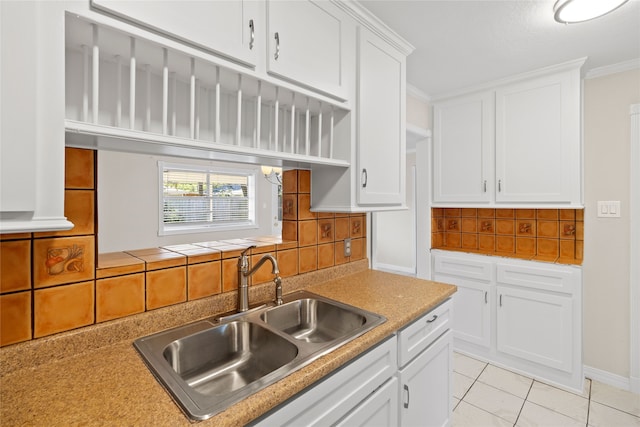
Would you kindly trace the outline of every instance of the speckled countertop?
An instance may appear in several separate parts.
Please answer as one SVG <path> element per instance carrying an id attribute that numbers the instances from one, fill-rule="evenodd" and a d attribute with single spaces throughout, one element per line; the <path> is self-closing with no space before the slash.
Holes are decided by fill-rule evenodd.
<path id="1" fill-rule="evenodd" d="M 133 339 L 118 340 L 114 338 L 107 344 L 75 354 L 68 354 L 63 357 L 48 353 L 57 347 L 49 343 L 26 347 L 32 352 L 45 353 L 35 356 L 31 354 L 26 365 L 12 364 L 10 359 L 21 356 L 16 349 L 2 352 L 3 372 L 0 384 L 0 424 L 4 426 L 25 425 L 112 425 L 175 426 L 191 424 L 161 385 L 155 379 L 132 346 Z M 358 338 L 213 417 L 198 424 L 204 426 L 234 426 L 243 425 L 258 417 L 344 364 L 439 304 L 455 292 L 455 286 L 369 270 L 365 270 L 305 287 L 309 291 L 383 315 L 387 318 L 386 322 Z M 75 340 L 83 341 L 82 331 L 64 339 L 67 346 Z"/>

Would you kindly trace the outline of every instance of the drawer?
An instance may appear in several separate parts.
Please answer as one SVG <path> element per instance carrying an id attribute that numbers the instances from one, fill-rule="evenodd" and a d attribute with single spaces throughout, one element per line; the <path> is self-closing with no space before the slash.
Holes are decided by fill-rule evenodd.
<path id="1" fill-rule="evenodd" d="M 581 285 L 581 267 L 548 264 L 525 261 L 521 262 L 513 261 L 511 262 L 501 262 L 497 263 L 497 283 L 534 289 L 571 294 L 575 293 Z"/>
<path id="2" fill-rule="evenodd" d="M 398 362 L 400 367 L 404 366 L 435 341 L 438 337 L 451 328 L 451 321 L 453 305 L 451 298 L 443 303 L 406 327 L 398 332 Z"/>
<path id="3" fill-rule="evenodd" d="M 493 280 L 495 276 L 492 259 L 490 258 L 464 254 L 447 254 L 434 251 L 433 262 L 433 270 L 436 274 L 475 280 L 480 280 L 489 282 Z"/>

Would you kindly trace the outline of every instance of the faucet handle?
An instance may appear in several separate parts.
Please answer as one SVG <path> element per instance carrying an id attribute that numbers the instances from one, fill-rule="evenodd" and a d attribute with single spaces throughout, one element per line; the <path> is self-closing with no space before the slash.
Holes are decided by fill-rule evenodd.
<path id="1" fill-rule="evenodd" d="M 242 251 L 240 256 L 243 257 L 245 257 L 247 252 L 252 249 L 256 248 L 256 245 L 251 245 Z"/>

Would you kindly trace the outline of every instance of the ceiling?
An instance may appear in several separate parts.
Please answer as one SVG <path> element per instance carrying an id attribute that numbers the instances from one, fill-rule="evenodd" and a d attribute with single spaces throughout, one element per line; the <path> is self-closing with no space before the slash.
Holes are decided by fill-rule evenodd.
<path id="1" fill-rule="evenodd" d="M 363 5 L 414 46 L 416 50 L 407 58 L 407 82 L 428 96 L 432 98 L 504 77 L 588 56 L 583 72 L 596 68 L 640 59 L 640 0 L 632 0 L 613 12 L 597 19 L 577 24 L 562 25 L 553 20 L 554 0 L 359 0 Z"/>

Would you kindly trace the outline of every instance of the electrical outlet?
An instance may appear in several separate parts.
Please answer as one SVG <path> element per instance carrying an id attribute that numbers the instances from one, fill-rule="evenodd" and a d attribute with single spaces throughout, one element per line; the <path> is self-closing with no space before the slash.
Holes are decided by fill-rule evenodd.
<path id="1" fill-rule="evenodd" d="M 351 256 L 351 240 L 352 239 L 348 238 L 344 240 L 344 256 L 347 257 Z"/>

